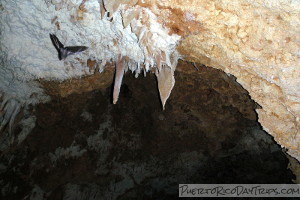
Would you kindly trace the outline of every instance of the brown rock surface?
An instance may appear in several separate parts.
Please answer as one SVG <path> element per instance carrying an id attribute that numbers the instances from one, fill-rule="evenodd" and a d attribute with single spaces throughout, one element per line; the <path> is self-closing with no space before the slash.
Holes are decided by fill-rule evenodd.
<path id="1" fill-rule="evenodd" d="M 94 90 L 97 89 L 102 89 L 106 88 L 110 85 L 112 84 L 114 75 L 114 68 L 110 67 L 106 67 L 105 71 L 101 73 L 98 72 L 93 75 L 86 76 L 81 78 L 73 78 L 66 81 L 61 82 L 57 81 L 39 80 L 48 95 L 53 96 L 62 97 L 66 97 L 72 94 L 81 94 L 85 92 L 89 92 Z"/>

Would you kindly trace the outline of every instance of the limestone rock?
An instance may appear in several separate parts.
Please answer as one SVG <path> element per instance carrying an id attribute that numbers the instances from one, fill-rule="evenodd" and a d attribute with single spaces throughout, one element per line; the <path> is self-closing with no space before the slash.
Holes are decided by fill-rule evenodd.
<path id="1" fill-rule="evenodd" d="M 287 149 L 289 153 L 300 160 L 300 58 L 299 54 L 300 38 L 300 2 L 284 0 L 275 1 L 265 0 L 205 0 L 201 1 L 193 0 L 188 1 L 180 0 L 157 0 L 155 1 L 145 1 L 145 6 L 151 7 L 152 11 L 159 15 L 161 20 L 171 28 L 172 32 L 176 32 L 184 37 L 178 49 L 185 59 L 220 69 L 237 77 L 237 81 L 249 92 L 251 96 L 262 108 L 257 110 L 259 121 L 265 130 L 272 135 L 277 142 Z"/>
<path id="2" fill-rule="evenodd" d="M 100 73 L 107 62 L 116 61 L 120 55 L 129 58 L 128 66 L 124 69 L 134 71 L 138 74 L 142 71 L 147 71 L 165 64 L 174 70 L 179 56 L 175 48 L 181 37 L 181 42 L 177 49 L 183 59 L 220 69 L 237 77 L 237 81 L 248 91 L 251 96 L 262 108 L 257 110 L 259 121 L 265 130 L 272 135 L 277 142 L 287 149 L 290 154 L 300 160 L 300 57 L 299 49 L 300 45 L 300 1 L 292 0 L 188 0 L 156 0 L 130 1 L 124 0 L 108 1 L 104 0 L 44 1 L 45 4 L 30 0 L 25 1 L 5 0 L 0 3 L 1 40 L 0 57 L 2 68 L 0 68 L 0 89 L 1 101 L 7 98 L 14 99 L 22 106 L 48 101 L 48 96 L 44 95 L 43 87 L 35 80 L 41 78 L 48 80 L 69 80 L 73 78 L 94 74 L 95 69 L 90 69 L 86 60 L 91 59 L 104 64 L 99 67 Z M 53 57 L 54 50 L 51 46 L 48 35 L 52 31 L 72 45 L 85 44 L 91 48 L 77 58 L 71 58 L 66 62 L 60 62 Z M 71 85 L 74 90 L 80 93 L 80 89 Z M 105 15 L 105 11 L 110 11 L 112 16 Z M 1 118 L 6 114 L 1 108 Z M 135 9 L 131 10 L 134 5 L 139 11 L 139 15 Z M 132 19 L 127 13 L 134 14 Z"/>

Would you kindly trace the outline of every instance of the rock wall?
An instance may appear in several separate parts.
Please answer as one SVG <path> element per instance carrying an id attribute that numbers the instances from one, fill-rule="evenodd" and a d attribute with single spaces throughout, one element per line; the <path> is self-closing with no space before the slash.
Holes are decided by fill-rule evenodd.
<path id="1" fill-rule="evenodd" d="M 160 65 L 167 65 L 173 69 L 169 74 L 170 85 L 167 89 L 166 99 L 174 84 L 173 73 L 178 56 L 175 46 L 182 39 L 177 49 L 183 59 L 220 69 L 237 77 L 237 81 L 249 92 L 251 96 L 262 108 L 257 110 L 260 122 L 264 129 L 273 136 L 277 142 L 287 149 L 290 154 L 300 160 L 300 57 L 299 47 L 300 43 L 300 2 L 296 0 L 188 0 L 143 0 L 130 2 L 119 0 L 112 1 L 100 0 L 61 0 L 49 1 L 29 0 L 25 1 L 5 0 L 0 3 L 0 20 L 1 24 L 0 55 L 1 65 L 0 72 L 0 98 L 2 102 L 0 115 L 1 129 L 8 123 L 12 127 L 12 122 L 22 108 L 28 105 L 47 101 L 42 88 L 35 80 L 41 78 L 48 80 L 66 80 L 76 77 L 93 74 L 97 70 L 102 71 L 106 62 L 118 61 L 120 56 L 126 57 L 127 67 L 138 74 L 142 71 L 155 70 L 160 69 Z M 49 38 L 49 33 L 56 33 L 65 44 L 72 45 L 85 45 L 90 47 L 87 52 L 60 62 Z M 90 59 L 98 62 L 98 68 L 91 68 L 88 63 Z M 56 86 L 50 86 L 46 83 L 48 90 Z M 119 6 L 123 3 L 130 5 L 124 6 Z M 74 91 L 79 89 L 74 86 Z"/>
<path id="2" fill-rule="evenodd" d="M 287 169 L 288 160 L 282 150 L 267 133 L 261 130 L 254 110 L 255 104 L 249 97 L 248 92 L 236 83 L 233 76 L 228 76 L 220 70 L 198 65 L 198 72 L 189 62 L 179 62 L 175 76 L 177 82 L 163 112 L 161 108 L 154 74 L 136 78 L 128 73 L 124 78 L 118 104 L 111 105 L 112 86 L 108 86 L 104 91 L 98 90 L 89 91 L 88 85 L 80 94 L 75 91 L 66 97 L 51 96 L 52 100 L 45 104 L 40 104 L 35 107 L 36 125 L 21 143 L 11 145 L 0 157 L 0 199 L 10 200 L 23 199 L 53 200 L 68 199 L 76 200 L 109 199 L 127 200 L 132 199 L 156 199 L 165 200 L 178 198 L 178 183 L 198 183 L 207 184 L 222 183 L 267 184 L 272 183 L 291 184 L 295 176 Z M 62 82 L 62 91 L 69 86 L 73 90 L 72 86 Z"/>
<path id="3" fill-rule="evenodd" d="M 163 19 L 165 24 L 174 32 L 184 37 L 178 48 L 184 59 L 200 63 L 220 69 L 237 77 L 237 81 L 249 92 L 251 96 L 263 109 L 257 109 L 259 121 L 265 130 L 272 135 L 277 142 L 287 149 L 290 154 L 300 160 L 300 61 L 300 1 L 288 0 L 257 0 L 253 1 L 245 0 L 204 0 L 200 1 L 194 0 L 157 0 L 147 4 L 151 9 Z"/>

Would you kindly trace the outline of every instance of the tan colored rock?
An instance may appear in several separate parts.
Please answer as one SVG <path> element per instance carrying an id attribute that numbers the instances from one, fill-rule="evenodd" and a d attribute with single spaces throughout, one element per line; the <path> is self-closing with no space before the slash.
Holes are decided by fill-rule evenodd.
<path id="1" fill-rule="evenodd" d="M 108 87 L 112 84 L 114 75 L 114 69 L 113 67 L 109 65 L 102 73 L 98 73 L 80 78 L 75 78 L 67 80 L 62 82 L 56 81 L 49 81 L 41 79 L 39 81 L 42 85 L 45 91 L 48 95 L 58 97 L 58 98 L 62 97 L 63 98 L 67 97 L 72 94 L 81 94 L 85 92 L 89 92 L 98 89 L 105 91 L 107 87 Z"/>
<path id="2" fill-rule="evenodd" d="M 178 49 L 186 60 L 197 62 L 220 69 L 237 77 L 237 81 L 248 91 L 253 99 L 263 107 L 257 110 L 259 121 L 267 132 L 271 134 L 280 145 L 287 148 L 289 153 L 300 160 L 300 53 L 300 2 L 285 0 L 256 0 L 252 1 L 244 0 L 205 0 L 201 1 L 193 0 L 145 0 L 141 5 L 151 8 L 160 18 L 161 22 L 169 27 L 172 33 L 177 33 L 184 37 Z"/>

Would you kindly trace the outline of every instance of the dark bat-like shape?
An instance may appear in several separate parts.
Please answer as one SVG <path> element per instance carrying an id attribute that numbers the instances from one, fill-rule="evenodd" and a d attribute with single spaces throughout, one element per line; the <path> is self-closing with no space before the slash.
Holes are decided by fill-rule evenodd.
<path id="1" fill-rule="evenodd" d="M 52 42 L 54 46 L 58 52 L 58 56 L 59 60 L 65 59 L 67 56 L 82 52 L 83 51 L 84 51 L 89 48 L 85 46 L 70 46 L 64 47 L 64 46 L 54 34 L 50 34 L 50 37 Z"/>

